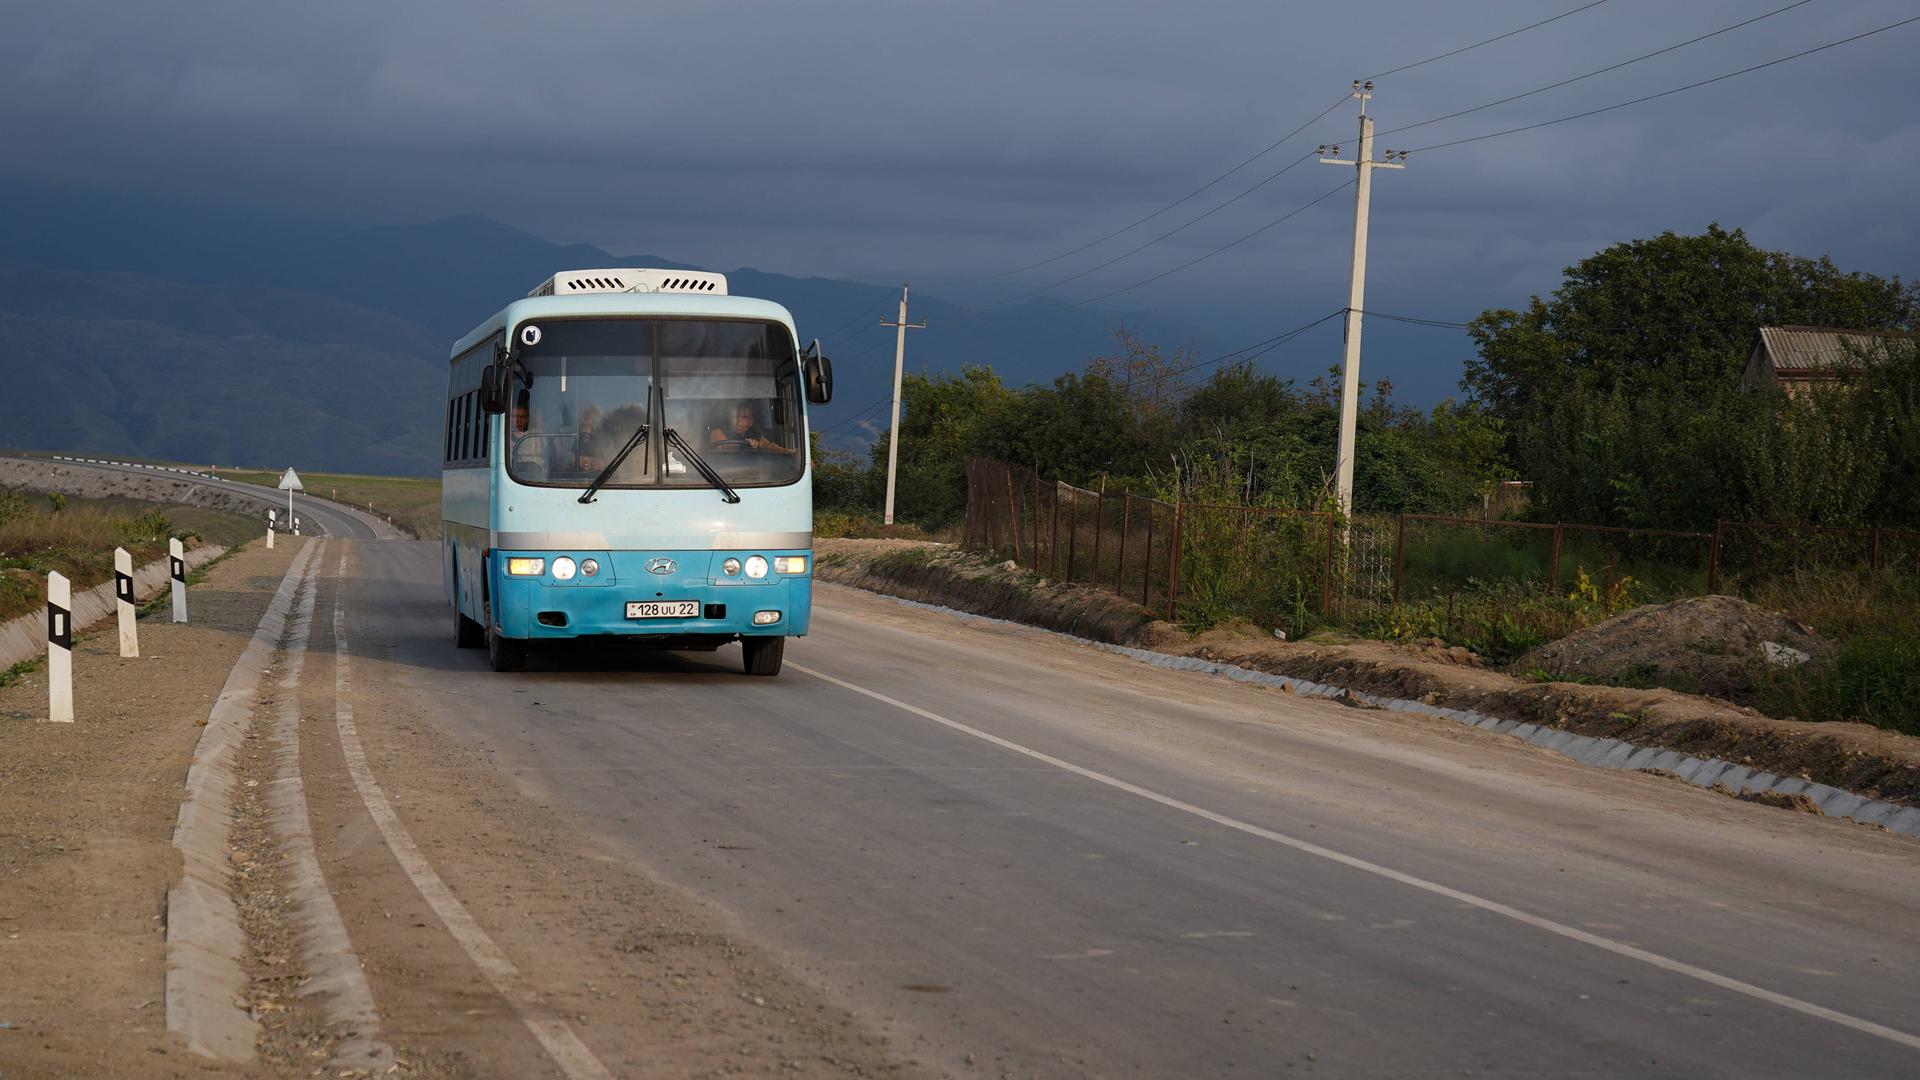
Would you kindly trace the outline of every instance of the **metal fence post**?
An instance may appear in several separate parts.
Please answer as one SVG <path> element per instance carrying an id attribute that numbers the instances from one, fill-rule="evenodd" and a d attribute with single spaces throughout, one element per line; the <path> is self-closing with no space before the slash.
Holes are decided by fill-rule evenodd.
<path id="1" fill-rule="evenodd" d="M 1717 593 L 1722 559 L 1724 522 L 1717 519 L 1710 546 L 1707 580 L 1707 594 Z"/>
<path id="2" fill-rule="evenodd" d="M 1106 479 L 1103 475 L 1100 489 L 1096 497 L 1096 510 L 1094 524 L 1094 535 L 1091 567 L 1090 584 L 1098 588 L 1100 577 L 1100 561 L 1102 545 L 1102 534 L 1104 530 L 1104 491 Z"/>
<path id="3" fill-rule="evenodd" d="M 1321 610 L 1323 617 L 1331 617 L 1334 587 L 1333 583 L 1335 516 L 1330 514 L 1327 518 L 1327 533 L 1323 569 L 1323 590 Z"/>
<path id="4" fill-rule="evenodd" d="M 1183 504 L 1176 500 L 1174 507 L 1170 546 L 1168 596 L 1168 621 L 1176 621 L 1183 531 Z"/>
<path id="5" fill-rule="evenodd" d="M 1042 482 L 1037 465 L 1033 475 L 1033 493 L 1034 503 L 1033 512 L 1030 516 L 1031 540 L 1030 549 L 1033 571 L 1037 574 L 1040 570 L 1041 524 L 1041 500 Z"/>
<path id="6" fill-rule="evenodd" d="M 1157 499 L 1148 502 L 1146 532 L 1144 546 L 1142 581 L 1142 607 L 1150 607 L 1151 562 L 1153 539 L 1153 528 L 1155 519 L 1154 508 Z"/>
<path id="7" fill-rule="evenodd" d="M 1551 583 L 1552 589 L 1557 592 L 1561 578 L 1561 562 L 1564 532 L 1564 525 L 1556 522 L 1553 533 L 1550 565 Z"/>
<path id="8" fill-rule="evenodd" d="M 1880 527 L 1876 526 L 1871 529 L 1869 552 L 1869 565 L 1870 573 L 1876 574 L 1881 570 L 1882 562 L 1882 531 Z"/>
<path id="9" fill-rule="evenodd" d="M 1130 512 L 1132 496 L 1130 490 L 1122 494 L 1122 526 L 1120 531 L 1114 591 L 1123 595 L 1125 594 L 1126 549 L 1130 524 Z"/>
<path id="10" fill-rule="evenodd" d="M 1069 486 L 1070 495 L 1068 553 L 1066 576 L 1063 580 L 1070 582 L 1073 580 L 1077 550 L 1078 488 Z"/>
<path id="11" fill-rule="evenodd" d="M 1057 579 L 1059 568 L 1058 550 L 1059 546 L 1059 483 L 1056 479 L 1050 490 L 1050 511 L 1049 576 Z"/>
<path id="12" fill-rule="evenodd" d="M 1020 559 L 1019 510 L 1012 465 L 1008 464 L 1007 469 L 1007 490 L 1009 499 L 1010 533 L 1013 549 L 1016 566 Z"/>
<path id="13" fill-rule="evenodd" d="M 1407 518 L 1407 514 L 1403 512 L 1398 515 L 1398 522 L 1393 584 L 1393 602 L 1396 607 L 1401 603 L 1402 597 Z"/>

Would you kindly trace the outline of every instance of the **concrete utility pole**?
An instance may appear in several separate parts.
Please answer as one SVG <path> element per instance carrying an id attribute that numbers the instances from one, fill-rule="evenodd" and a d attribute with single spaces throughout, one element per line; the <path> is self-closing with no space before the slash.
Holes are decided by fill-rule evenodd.
<path id="1" fill-rule="evenodd" d="M 1373 82 L 1353 82 L 1353 96 L 1361 102 L 1359 148 L 1355 159 L 1341 159 L 1338 145 L 1320 147 L 1320 162 L 1357 168 L 1356 201 L 1349 293 L 1345 325 L 1345 350 L 1336 469 L 1336 490 L 1340 513 L 1351 518 L 1353 504 L 1353 477 L 1358 398 L 1360 390 L 1359 371 L 1372 169 L 1405 169 L 1406 151 L 1386 151 L 1385 161 L 1373 161 L 1373 118 L 1367 114 L 1366 103 L 1371 97 Z"/>
<path id="2" fill-rule="evenodd" d="M 892 525 L 894 518 L 896 479 L 904 356 L 905 330 L 927 327 L 925 321 L 914 323 L 907 322 L 909 283 L 903 283 L 897 318 L 893 323 L 882 320 L 880 325 L 896 327 L 896 358 L 893 381 L 891 422 L 884 523 Z"/>

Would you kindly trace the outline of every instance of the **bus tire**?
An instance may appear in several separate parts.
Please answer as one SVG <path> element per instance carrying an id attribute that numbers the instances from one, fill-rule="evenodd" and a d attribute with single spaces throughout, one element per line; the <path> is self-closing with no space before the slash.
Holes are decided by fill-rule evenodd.
<path id="1" fill-rule="evenodd" d="M 455 638 L 457 647 L 463 649 L 475 649 L 486 645 L 486 635 L 483 627 L 477 622 L 455 608 L 456 628 Z"/>
<path id="2" fill-rule="evenodd" d="M 745 637 L 741 639 L 744 673 L 754 676 L 774 676 L 780 672 L 783 660 L 785 636 L 771 636 L 767 637 Z"/>
<path id="3" fill-rule="evenodd" d="M 527 643 L 518 640 L 505 638 L 489 627 L 486 632 L 489 664 L 494 672 L 516 672 L 524 670 L 526 665 Z"/>

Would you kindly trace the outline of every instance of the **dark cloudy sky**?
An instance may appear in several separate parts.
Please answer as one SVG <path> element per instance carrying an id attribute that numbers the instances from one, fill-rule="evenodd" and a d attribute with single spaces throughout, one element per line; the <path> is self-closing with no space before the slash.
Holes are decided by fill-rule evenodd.
<path id="1" fill-rule="evenodd" d="M 1353 142 L 1351 103 L 1221 185 L 1142 229 L 1033 272 L 966 288 L 956 282 L 1051 256 L 1146 214 L 1233 165 L 1339 99 L 1351 80 L 1566 11 L 1583 0 L 1052 2 L 542 2 L 347 0 L 311 3 L 70 1 L 8 4 L 0 44 L 0 173 L 253 203 L 372 223 L 478 212 L 548 237 L 726 267 L 916 283 L 983 302 L 1076 273 L 1234 195 L 1322 141 Z M 1746 227 L 1758 241 L 1886 274 L 1915 271 L 1920 135 L 1920 23 L 1778 67 L 1608 115 L 1414 157 L 1411 170 L 1377 178 L 1370 307 L 1461 318 L 1553 287 L 1560 267 L 1616 240 L 1719 222 Z M 1498 44 L 1382 79 L 1372 107 L 1383 131 L 1589 71 L 1782 7 L 1790 0 L 1613 0 Z M 1920 14 L 1917 0 L 1816 0 L 1743 29 L 1551 92 L 1381 141 L 1416 147 L 1581 111 L 1694 81 Z M 1225 254 L 1113 301 L 1246 321 L 1330 310 L 1343 304 L 1352 198 L 1343 193 Z M 1075 301 L 1120 287 L 1207 252 L 1342 183 L 1348 172 L 1307 162 L 1188 231 L 1049 294 Z"/>

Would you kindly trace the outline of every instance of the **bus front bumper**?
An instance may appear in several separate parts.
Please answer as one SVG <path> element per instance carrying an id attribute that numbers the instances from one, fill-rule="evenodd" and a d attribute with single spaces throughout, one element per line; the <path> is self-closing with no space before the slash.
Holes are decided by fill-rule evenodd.
<path id="1" fill-rule="evenodd" d="M 652 639 L 668 645 L 712 645 L 741 636 L 804 636 L 810 622 L 812 551 L 494 551 L 488 556 L 494 623 L 503 637 L 537 641 L 597 637 Z M 805 572 L 782 574 L 770 570 L 764 578 L 750 580 L 743 567 L 754 555 L 767 560 L 805 558 Z M 510 562 L 526 559 L 541 560 L 539 573 L 508 574 Z M 574 576 L 563 580 L 554 575 L 555 564 L 563 557 L 574 561 Z M 599 573 L 588 577 L 580 568 L 590 558 L 600 565 Z M 695 614 L 672 612 L 673 605 L 698 604 Z M 730 575 L 723 570 L 729 559 L 740 562 L 743 568 Z"/>

